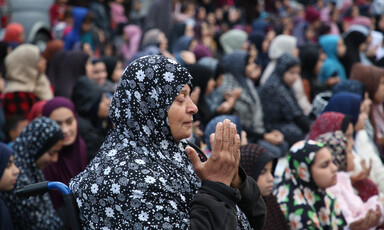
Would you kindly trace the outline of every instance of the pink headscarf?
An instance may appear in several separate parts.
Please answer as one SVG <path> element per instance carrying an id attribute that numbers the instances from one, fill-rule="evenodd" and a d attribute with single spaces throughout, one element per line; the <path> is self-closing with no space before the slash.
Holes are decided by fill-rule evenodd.
<path id="1" fill-rule="evenodd" d="M 124 34 L 129 37 L 129 42 L 125 43 L 121 48 L 121 52 L 124 58 L 125 62 L 129 62 L 139 49 L 140 45 L 141 35 L 142 37 L 142 32 L 141 28 L 135 25 L 128 25 L 124 27 Z"/>

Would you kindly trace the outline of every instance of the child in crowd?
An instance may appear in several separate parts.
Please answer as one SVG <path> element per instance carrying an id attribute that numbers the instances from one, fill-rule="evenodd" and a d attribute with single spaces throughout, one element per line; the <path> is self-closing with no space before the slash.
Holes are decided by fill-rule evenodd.
<path id="1" fill-rule="evenodd" d="M 341 207 L 336 200 L 326 192 L 326 189 L 336 184 L 337 180 L 336 174 L 337 168 L 332 162 L 332 156 L 328 149 L 323 147 L 320 143 L 311 140 L 309 141 L 299 141 L 291 147 L 288 158 L 288 165 L 283 173 L 282 180 L 276 187 L 273 192 L 276 197 L 281 209 L 289 223 L 290 229 L 344 229 L 346 223 L 339 207 Z"/>
<path id="2" fill-rule="evenodd" d="M 242 166 L 248 175 L 249 175 L 256 181 L 267 207 L 267 216 L 265 225 L 263 229 L 266 230 L 271 230 L 278 229 L 280 230 L 289 229 L 288 223 L 283 214 L 277 202 L 276 197 L 272 193 L 273 186 L 274 180 L 274 173 L 277 162 L 277 158 L 272 155 L 268 152 L 261 146 L 256 144 L 248 144 L 240 147 L 241 155 L 240 165 Z"/>
<path id="3" fill-rule="evenodd" d="M 377 206 L 380 207 L 382 214 L 383 212 L 384 199 L 376 195 L 371 197 L 365 202 L 357 195 L 355 193 L 351 181 L 349 172 L 353 171 L 354 167 L 354 156 L 352 153 L 352 143 L 348 143 L 347 138 L 341 131 L 329 132 L 320 136 L 315 140 L 325 145 L 330 151 L 332 155 L 334 164 L 338 167 L 337 180 L 337 184 L 326 190 L 336 197 L 339 202 L 341 210 L 348 224 L 359 219 L 364 217 L 368 212 L 370 210 L 375 210 Z M 384 219 L 384 215 L 380 219 L 379 224 L 368 226 L 366 227 L 374 228 L 383 223 Z"/>
<path id="4" fill-rule="evenodd" d="M 17 167 L 14 162 L 13 150 L 3 143 L 0 143 L 0 230 L 14 230 L 13 225 L 10 213 L 7 205 L 3 196 L 2 192 L 9 191 L 13 189 L 16 182 L 17 177 L 20 171 Z"/>
<path id="5" fill-rule="evenodd" d="M 57 123 L 45 117 L 40 117 L 30 122 L 20 135 L 15 141 L 13 146 L 15 163 L 20 169 L 20 174 L 17 180 L 15 188 L 19 188 L 31 184 L 41 182 L 46 180 L 42 172 L 43 169 L 53 162 L 58 161 L 58 154 L 63 144 L 63 133 Z M 4 193 L 12 218 L 15 229 L 45 229 L 62 229 L 62 223 L 54 210 L 48 195 L 34 197 L 26 200 L 21 200 L 16 197 L 15 190 Z"/>

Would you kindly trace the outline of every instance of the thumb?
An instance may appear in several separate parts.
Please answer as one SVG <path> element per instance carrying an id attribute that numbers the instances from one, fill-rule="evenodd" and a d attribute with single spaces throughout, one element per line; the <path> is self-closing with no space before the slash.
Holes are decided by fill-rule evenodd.
<path id="1" fill-rule="evenodd" d="M 186 146 L 186 150 L 185 148 L 187 154 L 190 159 L 193 166 L 195 170 L 195 171 L 199 168 L 201 167 L 202 162 L 201 162 L 199 157 L 198 156 L 196 150 L 189 146 L 187 148 Z"/>

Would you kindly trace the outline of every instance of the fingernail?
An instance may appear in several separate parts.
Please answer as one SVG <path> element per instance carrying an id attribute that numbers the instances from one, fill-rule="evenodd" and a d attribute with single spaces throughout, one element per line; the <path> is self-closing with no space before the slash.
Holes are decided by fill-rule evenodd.
<path id="1" fill-rule="evenodd" d="M 233 122 L 231 125 L 231 128 L 236 128 L 236 126 Z"/>

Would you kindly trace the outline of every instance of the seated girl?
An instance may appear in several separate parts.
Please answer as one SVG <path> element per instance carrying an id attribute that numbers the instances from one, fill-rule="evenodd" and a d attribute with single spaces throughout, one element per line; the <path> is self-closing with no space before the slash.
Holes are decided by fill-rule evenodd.
<path id="1" fill-rule="evenodd" d="M 13 145 L 15 164 L 20 168 L 20 174 L 14 187 L 18 188 L 35 183 L 45 181 L 42 170 L 47 166 L 53 162 L 57 162 L 58 158 L 58 153 L 62 147 L 64 136 L 59 125 L 55 122 L 45 117 L 40 117 L 35 119 L 25 127 L 21 134 L 15 141 Z M 26 200 L 16 199 L 15 190 L 12 191 L 4 193 L 12 218 L 15 229 L 23 229 L 27 227 L 29 229 L 62 229 L 62 223 L 54 211 L 53 206 L 48 194 L 31 198 Z"/>
<path id="2" fill-rule="evenodd" d="M 289 154 L 287 158 L 288 164 L 282 177 L 282 181 L 277 185 L 273 192 L 276 197 L 281 209 L 289 223 L 290 229 L 344 229 L 346 223 L 339 207 L 341 207 L 336 200 L 326 192 L 326 189 L 336 184 L 337 180 L 336 174 L 337 168 L 332 161 L 332 156 L 328 149 L 319 143 L 312 140 L 298 142 L 291 147 Z"/>
<path id="3" fill-rule="evenodd" d="M 288 159 L 288 165 L 285 170 L 282 180 L 274 190 L 277 201 L 290 224 L 291 229 L 346 229 L 347 223 L 340 209 L 340 205 L 334 197 L 325 190 L 333 186 L 337 183 L 337 166 L 332 162 L 333 158 L 329 150 L 320 143 L 312 140 L 298 142 L 291 147 Z M 349 230 L 366 229 L 379 224 L 381 214 L 381 210 L 378 206 L 375 210 L 369 210 L 365 216 L 349 224 Z"/>
<path id="4" fill-rule="evenodd" d="M 263 230 L 271 230 L 278 229 L 280 230 L 289 229 L 288 223 L 276 200 L 276 197 L 272 193 L 273 186 L 274 180 L 274 173 L 277 162 L 277 158 L 272 155 L 261 146 L 256 144 L 248 144 L 240 147 L 241 157 L 240 164 L 249 176 L 250 176 L 256 181 L 267 207 L 267 216 L 265 224 Z"/>
<path id="5" fill-rule="evenodd" d="M 325 145 L 330 151 L 332 155 L 334 164 L 338 167 L 337 180 L 337 184 L 327 189 L 327 191 L 335 196 L 339 202 L 343 214 L 348 224 L 361 218 L 363 218 L 367 214 L 368 210 L 375 210 L 378 205 L 380 207 L 382 214 L 383 212 L 384 199 L 376 195 L 371 197 L 365 202 L 357 195 L 355 193 L 351 181 L 349 172 L 353 171 L 354 165 L 353 160 L 354 156 L 351 151 L 352 147 L 351 143 L 348 143 L 347 138 L 340 130 L 335 132 L 327 132 L 319 137 L 315 140 Z M 384 220 L 384 216 L 381 216 L 379 224 L 382 224 Z M 377 227 L 377 225 L 372 225 L 371 228 Z"/>

